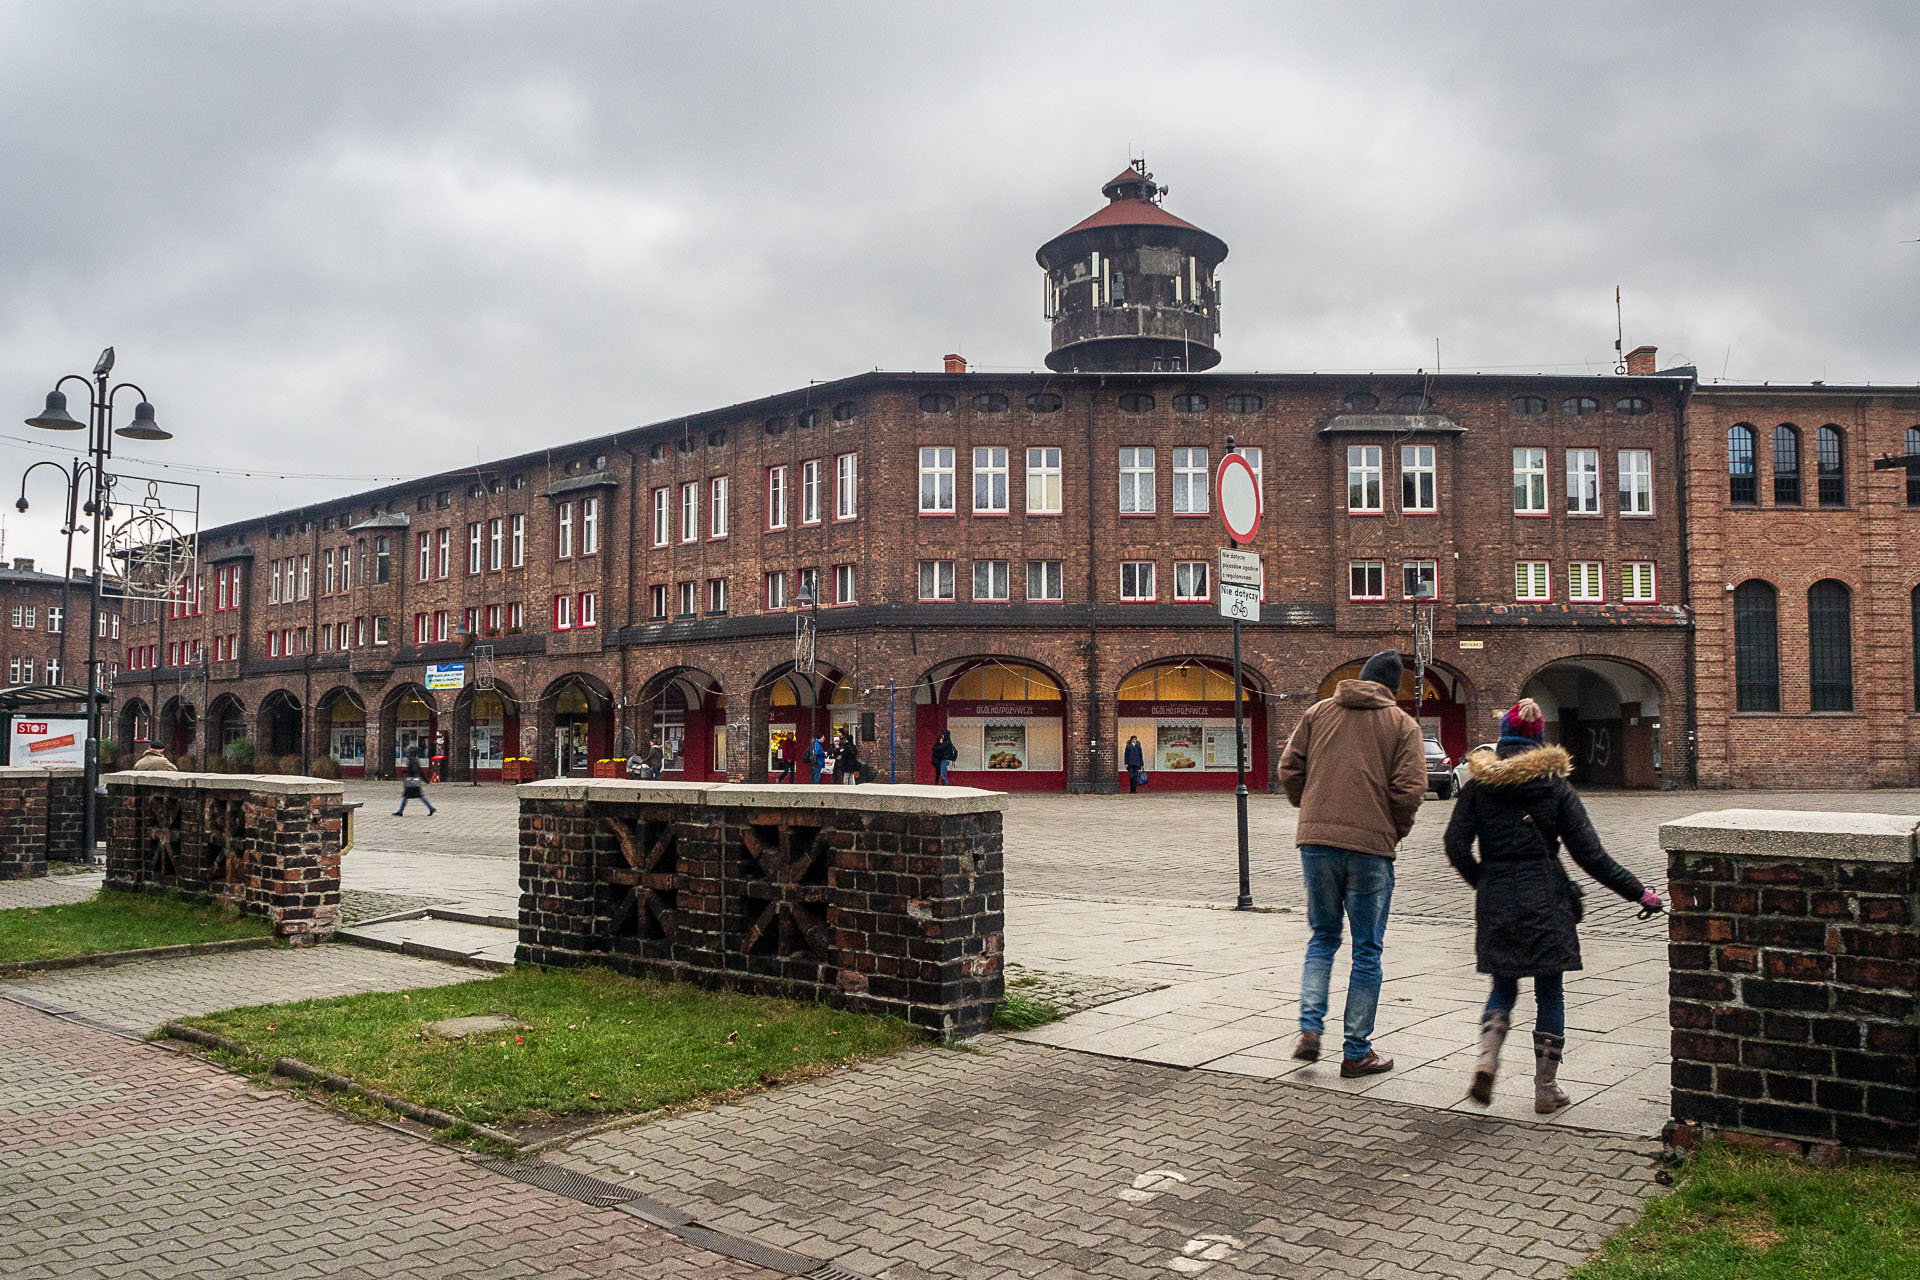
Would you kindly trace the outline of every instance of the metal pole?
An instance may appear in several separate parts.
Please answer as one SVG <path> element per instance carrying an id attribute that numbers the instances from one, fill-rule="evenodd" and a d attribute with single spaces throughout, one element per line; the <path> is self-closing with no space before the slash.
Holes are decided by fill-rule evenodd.
<path id="1" fill-rule="evenodd" d="M 73 542 L 78 512 L 78 489 L 80 469 L 80 459 L 74 457 L 69 475 L 67 513 L 65 536 L 66 548 L 62 595 L 62 622 L 58 652 L 62 682 L 72 683 L 68 659 L 67 637 L 71 627 L 71 589 L 73 558 Z"/>
<path id="2" fill-rule="evenodd" d="M 1244 720 L 1240 622 L 1236 618 L 1232 624 L 1236 761 L 1236 790 L 1239 890 L 1236 910 L 1250 910 L 1254 906 L 1250 884 L 1250 855 L 1249 848 L 1248 793 L 1245 776 L 1246 744 Z"/>
<path id="3" fill-rule="evenodd" d="M 896 691 L 889 681 L 889 784 L 897 782 L 897 769 L 896 765 L 897 747 L 896 724 Z"/>
<path id="4" fill-rule="evenodd" d="M 91 524 L 90 599 L 86 692 L 87 700 L 87 748 L 83 761 L 83 784 L 85 795 L 83 826 L 83 855 L 90 863 L 96 856 L 98 833 L 97 793 L 99 773 L 99 715 L 98 640 L 100 631 L 102 535 L 106 515 L 102 489 L 109 420 L 108 373 L 96 374 L 98 391 L 90 416 L 91 490 L 93 513 Z"/>

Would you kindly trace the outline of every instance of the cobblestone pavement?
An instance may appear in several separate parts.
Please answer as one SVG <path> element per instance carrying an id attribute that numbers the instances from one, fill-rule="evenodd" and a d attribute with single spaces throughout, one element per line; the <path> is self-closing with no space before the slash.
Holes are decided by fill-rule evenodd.
<path id="1" fill-rule="evenodd" d="M 24 879 L 0 881 L 0 910 L 26 907 L 34 908 L 80 901 L 93 897 L 100 890 L 104 877 L 104 870 Z"/>
<path id="2" fill-rule="evenodd" d="M 0 981 L 0 997 L 22 997 L 42 1007 L 60 1010 L 132 1034 L 145 1035 L 171 1019 L 237 1007 L 374 991 L 394 991 L 474 980 L 488 976 L 476 969 L 352 946 L 325 944 L 317 946 L 214 954 L 108 967 L 65 970 Z"/>
<path id="3" fill-rule="evenodd" d="M 323 1276 L 516 1280 L 520 1277 L 698 1277 L 704 1280 L 772 1280 L 774 1273 L 707 1253 L 619 1212 L 590 1206 L 485 1172 L 449 1149 L 343 1117 L 198 1062 L 0 1002 L 0 1240 L 0 1273 L 17 1280 L 87 1277 L 243 1277 L 254 1280 Z"/>
<path id="4" fill-rule="evenodd" d="M 557 1160 L 696 1212 L 702 1221 L 892 1280 L 1009 1277 L 1298 1276 L 1502 1278 L 1563 1275 L 1652 1195 L 1656 1144 L 1513 1123 L 1477 1123 L 1451 1113 L 1263 1081 L 1072 1054 L 991 1038 L 980 1052 L 924 1050 L 721 1107 L 578 1141 Z"/>

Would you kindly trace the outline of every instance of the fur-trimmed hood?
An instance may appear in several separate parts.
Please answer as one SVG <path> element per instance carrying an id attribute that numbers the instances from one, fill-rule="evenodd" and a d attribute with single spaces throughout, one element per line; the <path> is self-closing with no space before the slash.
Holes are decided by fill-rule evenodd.
<path id="1" fill-rule="evenodd" d="M 1492 787 L 1510 787 L 1567 777 L 1571 773 L 1572 761 L 1568 752 L 1558 745 L 1547 745 L 1500 759 L 1492 750 L 1478 750 L 1468 755 L 1467 764 L 1471 780 Z"/>

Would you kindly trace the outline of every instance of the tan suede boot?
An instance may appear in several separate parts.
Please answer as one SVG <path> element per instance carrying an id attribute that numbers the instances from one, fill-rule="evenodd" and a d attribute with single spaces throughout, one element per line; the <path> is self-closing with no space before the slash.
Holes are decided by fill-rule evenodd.
<path id="1" fill-rule="evenodd" d="M 1534 1038 L 1535 1060 L 1535 1110 L 1537 1114 L 1551 1114 L 1570 1105 L 1570 1097 L 1557 1085 L 1557 1074 L 1562 1058 L 1566 1036 L 1535 1032 Z"/>
<path id="2" fill-rule="evenodd" d="M 1501 1050 L 1510 1028 L 1510 1014 L 1505 1011 L 1485 1011 L 1480 1025 L 1479 1048 L 1468 1096 L 1479 1105 L 1488 1105 L 1492 1102 L 1494 1084 Z"/>

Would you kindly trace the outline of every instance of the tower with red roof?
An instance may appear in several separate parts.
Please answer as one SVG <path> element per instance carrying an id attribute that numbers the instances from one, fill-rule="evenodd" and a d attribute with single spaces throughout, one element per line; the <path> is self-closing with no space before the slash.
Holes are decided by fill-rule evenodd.
<path id="1" fill-rule="evenodd" d="M 1206 370 L 1221 360 L 1214 344 L 1219 331 L 1220 291 L 1214 272 L 1229 250 L 1223 240 L 1167 212 L 1159 202 L 1166 189 L 1156 185 L 1143 160 L 1137 160 L 1101 188 L 1109 204 L 1044 244 L 1035 255 L 1044 271 L 1044 310 L 1052 326 L 1052 348 L 1045 362 L 1054 371 L 1133 372 Z"/>

